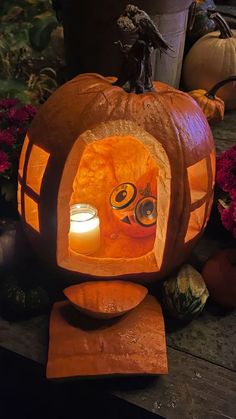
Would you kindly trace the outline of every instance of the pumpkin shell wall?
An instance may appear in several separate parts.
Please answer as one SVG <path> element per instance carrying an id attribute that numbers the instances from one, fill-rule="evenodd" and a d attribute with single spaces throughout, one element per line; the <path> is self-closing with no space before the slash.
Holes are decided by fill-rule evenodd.
<path id="1" fill-rule="evenodd" d="M 82 274 L 94 278 L 108 277 L 113 278 L 125 275 L 131 278 L 145 282 L 152 278 L 158 279 L 170 272 L 187 258 L 203 231 L 210 213 L 213 194 L 215 168 L 215 157 L 213 139 L 209 126 L 201 110 L 191 97 L 162 83 L 154 83 L 157 92 L 139 94 L 127 93 L 120 88 L 111 84 L 112 79 L 95 74 L 85 74 L 77 77 L 59 88 L 40 109 L 34 120 L 26 138 L 22 151 L 19 170 L 18 207 L 27 236 L 37 252 L 47 263 L 68 273 Z M 133 164 L 132 176 L 145 175 L 145 170 L 141 173 L 137 167 L 146 167 L 150 173 L 155 174 L 157 194 L 157 215 L 156 232 L 153 238 L 134 238 L 121 235 L 105 243 L 106 248 L 91 256 L 75 254 L 68 249 L 68 236 L 70 225 L 70 206 L 76 194 L 80 197 L 87 197 L 92 205 L 95 193 L 91 192 L 87 173 L 92 173 L 96 179 L 102 178 L 102 185 L 109 183 L 109 179 L 104 175 L 109 166 L 121 174 L 119 179 L 123 180 L 122 173 L 130 174 L 131 161 L 140 160 L 140 165 Z M 106 215 L 110 218 L 107 200 L 107 188 L 101 208 L 101 219 Z M 136 148 L 138 152 L 129 161 L 129 153 Z M 96 182 L 96 189 L 101 197 L 103 188 Z M 102 220 L 104 227 L 109 225 L 109 219 Z M 81 192 L 75 188 L 78 183 Z"/>

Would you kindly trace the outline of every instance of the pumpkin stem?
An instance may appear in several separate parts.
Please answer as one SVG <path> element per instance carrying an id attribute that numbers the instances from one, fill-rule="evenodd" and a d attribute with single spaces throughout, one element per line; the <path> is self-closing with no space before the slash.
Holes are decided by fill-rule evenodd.
<path id="1" fill-rule="evenodd" d="M 136 39 L 133 45 L 123 45 L 119 40 L 117 43 L 120 47 L 124 58 L 119 77 L 114 84 L 121 87 L 126 91 L 130 93 L 141 93 L 153 91 L 152 76 L 151 53 L 153 49 L 158 49 L 162 52 L 166 52 L 169 49 L 173 51 L 161 35 L 157 27 L 146 12 L 133 5 L 129 4 L 117 21 L 117 23 L 122 32 L 135 33 Z"/>
<path id="2" fill-rule="evenodd" d="M 236 76 L 232 76 L 219 82 L 212 87 L 206 94 L 205 92 L 205 96 L 209 98 L 214 100 L 216 95 L 216 93 L 221 87 L 230 82 L 236 81 Z"/>
<path id="3" fill-rule="evenodd" d="M 210 9 L 208 9 L 207 12 L 208 18 L 213 20 L 220 31 L 220 38 L 225 39 L 234 37 L 233 36 L 233 34 L 229 26 L 225 20 L 221 15 L 220 13 L 214 10 Z"/>

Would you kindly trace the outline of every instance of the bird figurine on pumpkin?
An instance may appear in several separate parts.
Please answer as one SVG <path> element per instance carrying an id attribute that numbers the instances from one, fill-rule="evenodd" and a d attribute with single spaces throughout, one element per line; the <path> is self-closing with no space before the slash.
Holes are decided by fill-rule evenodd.
<path id="1" fill-rule="evenodd" d="M 133 33 L 138 37 L 132 46 L 124 45 L 119 41 L 118 43 L 121 47 L 125 59 L 122 67 L 120 75 L 114 84 L 125 88 L 126 83 L 130 80 L 132 80 L 128 90 L 137 93 L 143 93 L 143 92 L 152 90 L 152 80 L 151 82 L 152 73 L 150 57 L 153 48 L 161 51 L 167 53 L 168 50 L 173 50 L 165 40 L 154 23 L 146 12 L 134 5 L 128 4 L 125 9 L 124 13 L 118 18 L 117 23 L 121 31 Z"/>

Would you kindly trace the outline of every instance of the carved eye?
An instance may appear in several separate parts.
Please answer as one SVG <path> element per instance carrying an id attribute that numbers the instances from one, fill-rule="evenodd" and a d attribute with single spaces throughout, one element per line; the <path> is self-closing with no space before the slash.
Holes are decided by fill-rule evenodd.
<path id="1" fill-rule="evenodd" d="M 144 198 L 143 198 L 139 201 L 138 202 L 135 208 L 135 218 L 138 223 L 143 226 L 147 227 L 151 226 L 155 224 L 157 219 L 157 200 L 155 197 L 149 196 Z"/>
<path id="2" fill-rule="evenodd" d="M 127 206 L 133 202 L 137 194 L 137 190 L 135 186 L 131 183 L 122 183 L 114 189 L 113 190 L 110 197 L 110 205 L 111 205 L 113 209 L 117 209 L 118 210 L 126 208 Z"/>

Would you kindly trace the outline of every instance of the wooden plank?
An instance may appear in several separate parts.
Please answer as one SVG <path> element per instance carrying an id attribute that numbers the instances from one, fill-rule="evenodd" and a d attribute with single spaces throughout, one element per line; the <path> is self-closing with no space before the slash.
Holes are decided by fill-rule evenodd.
<path id="1" fill-rule="evenodd" d="M 168 348 L 169 371 L 169 375 L 151 379 L 139 379 L 139 385 L 137 385 L 137 379 L 130 380 L 128 385 L 124 381 L 117 383 L 113 380 L 110 387 L 113 394 L 138 406 L 170 419 L 220 419 L 225 418 L 236 419 L 236 374 L 222 367 L 217 366 L 205 361 L 173 349 Z"/>
<path id="2" fill-rule="evenodd" d="M 213 309 L 217 310 L 216 306 L 210 305 L 198 318 L 187 325 L 187 326 L 177 329 L 176 326 L 172 325 L 172 331 L 167 332 L 167 342 L 168 346 L 175 348 L 216 364 L 236 371 L 236 311 L 224 315 L 218 311 L 214 313 Z M 169 324 L 169 330 L 171 327 Z"/>
<path id="3" fill-rule="evenodd" d="M 45 364 L 47 357 L 48 335 L 48 316 L 43 315 L 32 318 L 28 320 L 17 322 L 10 322 L 0 318 L 0 346 L 11 351 L 37 362 L 40 364 Z"/>
<path id="4" fill-rule="evenodd" d="M 236 370 L 236 335 L 234 332 L 236 329 L 236 312 L 226 313 L 219 311 L 218 307 L 209 305 L 202 315 L 184 327 L 179 327 L 171 320 L 166 322 L 167 334 L 167 344 L 172 347 L 181 350 L 230 369 Z M 48 327 L 48 316 L 40 316 L 21 322 L 9 322 L 0 318 L 0 346 L 10 350 L 35 361 L 42 364 L 45 364 L 47 357 Z"/>

